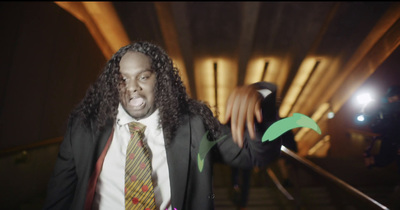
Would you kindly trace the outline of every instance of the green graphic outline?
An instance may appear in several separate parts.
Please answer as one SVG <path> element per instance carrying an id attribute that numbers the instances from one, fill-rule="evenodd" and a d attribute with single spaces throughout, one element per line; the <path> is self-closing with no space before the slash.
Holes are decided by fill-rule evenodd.
<path id="1" fill-rule="evenodd" d="M 269 127 L 266 131 L 262 137 L 262 142 L 268 141 L 272 141 L 274 140 L 286 132 L 292 129 L 300 127 L 304 127 L 309 128 L 315 131 L 321 135 L 321 129 L 314 120 L 307 116 L 299 113 L 294 113 L 293 116 L 278 120 Z M 204 160 L 207 154 L 213 146 L 223 139 L 227 137 L 227 135 L 222 136 L 222 137 L 215 141 L 209 141 L 207 137 L 209 130 L 203 136 L 200 143 L 199 152 L 197 158 L 199 171 L 202 172 L 204 165 Z"/>
<path id="2" fill-rule="evenodd" d="M 215 141 L 209 141 L 207 137 L 209 131 L 207 131 L 203 136 L 201 141 L 198 155 L 198 167 L 200 172 L 202 172 L 204 164 L 204 160 L 207 154 L 212 147 L 216 144 L 223 139 L 227 137 L 227 135 L 222 136 L 222 137 Z"/>

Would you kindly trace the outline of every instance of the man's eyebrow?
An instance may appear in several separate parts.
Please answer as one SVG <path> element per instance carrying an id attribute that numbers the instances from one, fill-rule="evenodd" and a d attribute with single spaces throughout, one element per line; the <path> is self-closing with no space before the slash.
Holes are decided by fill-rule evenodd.
<path id="1" fill-rule="evenodd" d="M 144 72 L 149 71 L 153 73 L 155 71 L 152 69 L 146 69 L 141 72 Z"/>
<path id="2" fill-rule="evenodd" d="M 156 72 L 152 69 L 146 69 L 142 70 L 133 76 L 137 76 L 145 72 L 149 72 L 148 71 L 152 73 Z M 127 75 L 128 73 L 119 72 L 122 74 L 120 75 Z"/>
<path id="3" fill-rule="evenodd" d="M 152 69 L 149 68 L 145 69 L 139 72 L 138 75 L 145 72 L 149 72 L 148 71 L 153 73 L 155 71 Z"/>
<path id="4" fill-rule="evenodd" d="M 155 73 L 156 72 L 152 69 L 146 69 L 142 71 L 137 74 L 136 76 L 140 76 L 141 74 L 149 72 L 151 75 Z"/>

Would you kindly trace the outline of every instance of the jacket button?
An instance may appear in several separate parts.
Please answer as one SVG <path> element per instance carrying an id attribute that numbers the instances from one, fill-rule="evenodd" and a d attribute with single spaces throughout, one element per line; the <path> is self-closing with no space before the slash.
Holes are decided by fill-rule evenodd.
<path id="1" fill-rule="evenodd" d="M 215 194 L 213 193 L 211 193 L 208 197 L 208 199 L 214 199 L 215 198 Z"/>

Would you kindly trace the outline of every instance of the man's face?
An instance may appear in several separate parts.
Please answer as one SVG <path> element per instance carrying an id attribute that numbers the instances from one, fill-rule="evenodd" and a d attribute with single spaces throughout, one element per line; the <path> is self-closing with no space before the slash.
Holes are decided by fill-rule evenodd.
<path id="1" fill-rule="evenodd" d="M 151 68 L 151 61 L 149 57 L 141 53 L 137 52 L 128 52 L 121 58 L 120 65 L 120 72 L 122 76 L 123 81 L 119 88 L 120 101 L 123 107 L 129 115 L 138 120 L 145 118 L 151 115 L 156 109 L 154 101 L 154 90 L 156 82 L 156 77 L 155 73 Z"/>

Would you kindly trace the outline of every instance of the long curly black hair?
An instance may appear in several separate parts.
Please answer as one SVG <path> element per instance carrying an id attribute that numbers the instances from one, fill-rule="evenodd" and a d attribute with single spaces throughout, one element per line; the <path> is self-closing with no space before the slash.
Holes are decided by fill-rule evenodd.
<path id="1" fill-rule="evenodd" d="M 85 96 L 80 103 L 71 114 L 71 117 L 80 117 L 87 127 L 93 123 L 97 129 L 102 130 L 108 121 L 115 122 L 116 117 L 120 100 L 118 87 L 121 83 L 120 65 L 120 60 L 128 51 L 139 52 L 149 56 L 151 60 L 152 69 L 155 70 L 157 82 L 155 88 L 155 106 L 159 109 L 160 117 L 160 125 L 162 126 L 167 144 L 172 139 L 177 129 L 182 122 L 182 119 L 185 114 L 201 116 L 207 130 L 209 130 L 209 138 L 216 139 L 219 134 L 220 127 L 220 123 L 213 115 L 207 103 L 190 98 L 182 81 L 177 68 L 173 64 L 172 60 L 162 48 L 150 42 L 136 42 L 119 49 L 106 64 L 103 71 L 95 83 L 90 86 Z"/>

